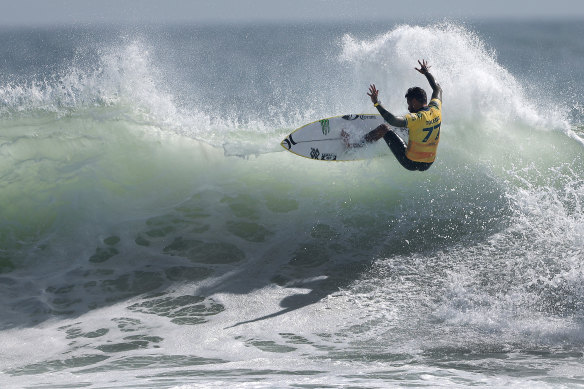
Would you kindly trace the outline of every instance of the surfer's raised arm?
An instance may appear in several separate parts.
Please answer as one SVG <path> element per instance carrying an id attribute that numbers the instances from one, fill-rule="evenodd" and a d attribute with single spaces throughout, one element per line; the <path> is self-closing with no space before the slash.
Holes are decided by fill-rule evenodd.
<path id="1" fill-rule="evenodd" d="M 401 117 L 397 117 L 385 109 L 381 104 L 378 99 L 379 91 L 374 84 L 371 84 L 369 90 L 368 96 L 370 96 L 371 100 L 378 111 L 387 122 L 391 125 L 397 127 L 406 127 L 407 124 L 405 118 Z"/>
<path id="2" fill-rule="evenodd" d="M 425 75 L 431 87 L 433 92 L 431 98 L 433 99 L 437 98 L 442 101 L 442 90 L 439 84 L 437 84 L 433 76 L 429 71 L 430 66 L 428 65 L 426 60 L 421 60 L 423 61 L 418 60 L 419 66 L 420 64 L 420 69 L 416 68 L 415 69 L 422 74 Z"/>

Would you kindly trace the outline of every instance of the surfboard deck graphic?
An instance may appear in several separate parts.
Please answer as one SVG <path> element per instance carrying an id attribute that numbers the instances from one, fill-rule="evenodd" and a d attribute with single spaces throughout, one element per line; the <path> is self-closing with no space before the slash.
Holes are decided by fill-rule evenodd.
<path id="1" fill-rule="evenodd" d="M 321 119 L 298 128 L 286 137 L 281 143 L 282 147 L 297 155 L 315 160 L 328 161 L 347 161 L 367 159 L 385 155 L 391 152 L 383 140 L 370 144 L 366 144 L 362 140 L 366 134 L 384 122 L 380 114 L 352 114 Z M 407 130 L 391 127 L 405 140 L 407 141 Z"/>

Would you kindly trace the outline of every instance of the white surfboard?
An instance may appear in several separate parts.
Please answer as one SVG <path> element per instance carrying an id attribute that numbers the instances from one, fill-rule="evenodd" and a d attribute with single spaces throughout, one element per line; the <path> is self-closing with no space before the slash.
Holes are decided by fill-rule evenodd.
<path id="1" fill-rule="evenodd" d="M 295 130 L 281 142 L 282 147 L 297 155 L 315 160 L 330 161 L 347 161 L 367 159 L 389 154 L 390 151 L 385 141 L 381 139 L 377 142 L 369 144 L 363 142 L 363 137 L 385 121 L 379 114 L 355 114 L 326 118 L 310 123 Z M 407 142 L 407 130 L 389 126 L 399 135 Z"/>

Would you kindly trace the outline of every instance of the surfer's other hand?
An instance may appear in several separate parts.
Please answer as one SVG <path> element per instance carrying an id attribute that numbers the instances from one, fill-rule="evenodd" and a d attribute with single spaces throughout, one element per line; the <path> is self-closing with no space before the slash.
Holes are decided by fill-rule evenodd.
<path id="1" fill-rule="evenodd" d="M 369 88 L 369 93 L 366 94 L 371 98 L 371 100 L 375 105 L 378 101 L 378 97 L 379 91 L 376 87 L 375 84 L 371 84 Z"/>

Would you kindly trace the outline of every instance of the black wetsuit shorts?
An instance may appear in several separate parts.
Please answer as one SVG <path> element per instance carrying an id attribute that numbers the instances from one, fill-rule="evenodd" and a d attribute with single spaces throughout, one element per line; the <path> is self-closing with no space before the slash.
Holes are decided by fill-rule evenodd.
<path id="1" fill-rule="evenodd" d="M 396 133 L 391 130 L 389 130 L 383 137 L 392 152 L 395 156 L 398 161 L 402 166 L 408 170 L 413 171 L 424 171 L 430 168 L 432 163 L 421 162 L 413 161 L 407 158 L 406 153 L 407 146 L 404 142 Z"/>

